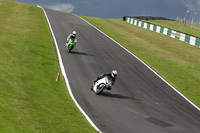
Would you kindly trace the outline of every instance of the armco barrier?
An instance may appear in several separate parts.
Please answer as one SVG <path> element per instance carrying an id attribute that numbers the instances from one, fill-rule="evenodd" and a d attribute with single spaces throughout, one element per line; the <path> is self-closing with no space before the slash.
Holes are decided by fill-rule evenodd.
<path id="1" fill-rule="evenodd" d="M 143 28 L 163 34 L 179 40 L 190 44 L 195 46 L 200 47 L 200 38 L 196 37 L 183 33 L 167 28 L 160 26 L 159 26 L 149 23 L 137 20 L 132 18 L 126 17 L 124 20 L 129 23 Z"/>

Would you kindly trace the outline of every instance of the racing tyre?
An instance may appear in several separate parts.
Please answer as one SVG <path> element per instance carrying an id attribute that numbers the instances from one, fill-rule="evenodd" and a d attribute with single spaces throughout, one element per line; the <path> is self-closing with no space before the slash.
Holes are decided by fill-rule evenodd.
<path id="1" fill-rule="evenodd" d="M 69 54 L 73 48 L 73 46 L 69 46 Z"/>
<path id="2" fill-rule="evenodd" d="M 98 85 L 97 88 L 96 93 L 95 91 L 96 95 L 99 95 L 103 90 L 105 86 L 104 83 L 102 83 Z"/>

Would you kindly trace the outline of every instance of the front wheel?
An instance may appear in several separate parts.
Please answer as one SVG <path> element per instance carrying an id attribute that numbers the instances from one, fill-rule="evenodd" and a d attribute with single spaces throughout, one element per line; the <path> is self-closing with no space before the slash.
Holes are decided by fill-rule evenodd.
<path id="1" fill-rule="evenodd" d="M 102 83 L 98 85 L 96 91 L 95 90 L 96 95 L 99 95 L 103 90 L 105 86 L 105 85 L 106 84 Z"/>

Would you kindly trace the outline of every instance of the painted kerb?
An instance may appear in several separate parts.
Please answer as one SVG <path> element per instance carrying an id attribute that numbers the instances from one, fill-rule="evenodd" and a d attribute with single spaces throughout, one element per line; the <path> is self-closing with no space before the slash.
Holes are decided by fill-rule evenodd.
<path id="1" fill-rule="evenodd" d="M 190 43 L 188 44 L 193 45 L 199 47 L 200 47 L 200 38 L 193 36 L 183 33 L 167 28 L 160 26 L 159 26 L 152 24 L 137 20 L 132 18 L 126 17 L 125 21 L 136 26 L 138 26 L 149 30 L 154 31 L 158 33 L 160 33 L 171 37 L 177 39 L 186 43 Z"/>

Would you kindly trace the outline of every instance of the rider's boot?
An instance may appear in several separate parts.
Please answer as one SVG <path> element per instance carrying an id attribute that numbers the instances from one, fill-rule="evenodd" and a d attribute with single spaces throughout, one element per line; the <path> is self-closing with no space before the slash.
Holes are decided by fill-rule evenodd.
<path id="1" fill-rule="evenodd" d="M 111 90 L 112 89 L 111 86 L 107 88 L 107 90 Z"/>

